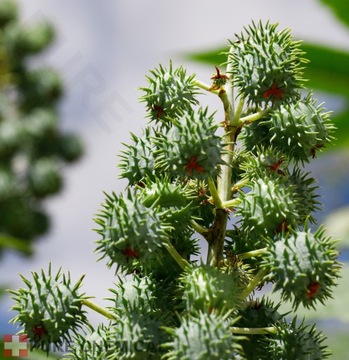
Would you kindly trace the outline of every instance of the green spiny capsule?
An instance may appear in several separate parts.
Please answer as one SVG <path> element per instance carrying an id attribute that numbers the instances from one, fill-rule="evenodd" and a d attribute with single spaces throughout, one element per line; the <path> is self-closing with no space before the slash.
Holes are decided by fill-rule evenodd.
<path id="1" fill-rule="evenodd" d="M 301 65 L 306 62 L 302 57 L 304 52 L 300 50 L 300 42 L 293 41 L 288 29 L 277 31 L 277 24 L 264 23 L 260 22 L 257 24 L 253 23 L 252 25 L 245 29 L 245 32 L 237 36 L 237 41 L 231 43 L 231 49 L 228 55 L 228 62 L 231 66 L 231 71 L 233 82 L 237 88 L 240 96 L 246 98 L 248 102 L 252 103 L 257 106 L 269 104 L 273 106 L 286 102 L 297 100 L 299 97 L 298 89 L 303 85 L 302 73 L 303 69 Z"/>
<path id="2" fill-rule="evenodd" d="M 171 129 L 165 134 L 160 134 L 156 141 L 157 148 L 156 155 L 156 167 L 173 176 L 196 178 L 200 180 L 207 179 L 207 177 L 215 177 L 219 172 L 219 165 L 222 164 L 221 156 L 223 147 L 221 139 L 216 133 L 218 127 L 214 125 L 213 115 L 209 116 L 206 109 L 201 109 L 197 112 L 191 112 L 184 115 L 176 121 L 173 121 Z"/>
<path id="3" fill-rule="evenodd" d="M 114 302 L 112 310 L 122 314 L 125 312 L 137 312 L 150 313 L 156 311 L 154 292 L 154 285 L 151 279 L 148 276 L 140 277 L 134 274 L 131 279 L 123 278 L 119 277 L 119 280 L 114 289 L 109 289 L 115 297 L 108 299 Z"/>
<path id="4" fill-rule="evenodd" d="M 107 258 L 109 267 L 115 264 L 127 269 L 132 269 L 139 264 L 145 265 L 155 257 L 155 254 L 159 255 L 164 241 L 166 240 L 166 232 L 170 229 L 168 225 L 164 224 L 160 216 L 155 209 L 147 209 L 142 203 L 128 191 L 128 197 L 118 196 L 116 194 L 108 195 L 102 210 L 98 215 L 96 222 L 101 226 L 97 231 L 103 238 L 97 241 L 97 247 L 96 251 L 100 253 L 102 258 Z"/>
<path id="5" fill-rule="evenodd" d="M 306 307 L 314 307 L 317 301 L 324 303 L 327 298 L 331 296 L 332 289 L 336 284 L 336 280 L 339 276 L 339 271 L 340 267 L 337 258 L 338 254 L 335 248 L 335 241 L 324 236 L 324 230 L 321 226 L 315 233 L 311 233 L 307 228 L 303 231 L 297 231 L 291 230 L 289 233 L 279 234 L 275 242 L 270 244 L 270 248 L 264 260 L 263 266 L 268 272 L 268 279 L 275 282 L 274 291 L 280 291 L 284 300 L 293 300 L 293 307 L 296 308 L 301 304 Z"/>
<path id="6" fill-rule="evenodd" d="M 133 312 L 129 313 L 125 313 L 118 319 L 116 323 L 113 323 L 108 334 L 108 342 L 110 345 L 110 355 L 107 360 L 125 360 L 129 359 L 142 360 L 160 359 L 163 352 L 160 346 L 166 339 L 166 333 L 162 330 L 160 321 L 155 317 L 150 314 Z"/>
<path id="7" fill-rule="evenodd" d="M 211 266 L 202 265 L 198 267 L 190 267 L 185 270 L 181 277 L 181 281 L 183 289 L 183 299 L 186 304 L 187 311 L 201 311 L 209 313 L 215 311 L 218 313 L 225 311 L 232 308 L 236 308 L 240 307 L 242 303 L 241 294 L 241 289 L 238 284 L 236 276 L 219 270 Z"/>
<path id="8" fill-rule="evenodd" d="M 219 360 L 238 359 L 242 349 L 238 342 L 240 338 L 233 335 L 229 329 L 230 323 L 225 316 L 218 315 L 214 312 L 210 314 L 201 311 L 200 313 L 181 319 L 181 325 L 177 328 L 164 328 L 170 335 L 172 340 L 162 345 L 169 350 L 163 358 L 168 360 L 185 359 L 198 360 L 202 359 Z"/>
<path id="9" fill-rule="evenodd" d="M 303 360 L 320 360 L 328 358 L 331 354 L 324 342 L 325 338 L 324 335 L 316 330 L 315 326 L 304 325 L 304 321 L 297 325 L 297 320 L 295 317 L 290 324 L 284 320 L 277 324 L 277 333 L 272 335 L 266 340 L 266 345 L 264 354 L 261 357 L 262 360 L 275 359 L 292 360 L 296 359 Z"/>
<path id="10" fill-rule="evenodd" d="M 298 221 L 298 214 L 297 212 L 298 200 L 294 195 L 293 189 L 280 178 L 272 179 L 266 177 L 257 179 L 249 185 L 251 189 L 248 193 L 241 193 L 241 202 L 236 209 L 236 214 L 241 217 L 240 222 L 243 230 L 252 234 L 258 234 L 260 238 L 263 235 L 268 236 L 272 236 Z"/>
<path id="11" fill-rule="evenodd" d="M 78 333 L 74 338 L 74 343 L 70 345 L 70 352 L 64 355 L 69 356 L 62 359 L 64 360 L 103 360 L 107 358 L 113 353 L 109 350 L 110 346 L 108 343 L 108 333 L 109 329 L 104 325 L 100 323 L 96 330 L 90 329 L 92 331 L 88 334 L 82 334 Z"/>
<path id="12" fill-rule="evenodd" d="M 158 69 L 151 71 L 151 76 L 147 77 L 149 86 L 140 89 L 146 93 L 140 100 L 146 103 L 149 117 L 157 122 L 162 121 L 164 125 L 168 123 L 167 118 L 175 119 L 186 111 L 190 110 L 193 105 L 199 104 L 195 97 L 199 92 L 193 81 L 196 75 L 187 76 L 185 70 L 182 66 L 174 70 L 171 61 L 169 69 L 165 68 L 160 65 Z"/>
<path id="13" fill-rule="evenodd" d="M 33 281 L 21 277 L 28 288 L 21 288 L 16 291 L 10 291 L 14 296 L 15 305 L 11 308 L 19 313 L 10 321 L 23 326 L 22 332 L 27 334 L 32 348 L 36 348 L 48 351 L 51 344 L 62 346 L 64 341 L 71 341 L 71 332 L 77 332 L 81 326 L 87 322 L 85 312 L 81 310 L 82 300 L 86 298 L 83 294 L 79 294 L 78 290 L 81 285 L 83 277 L 74 285 L 71 282 L 69 275 L 62 274 L 60 269 L 55 276 L 51 272 L 51 266 L 46 274 L 42 269 L 41 273 L 32 272 Z"/>
<path id="14" fill-rule="evenodd" d="M 261 124 L 269 126 L 270 135 L 270 144 L 286 154 L 295 161 L 308 162 L 311 157 L 315 157 L 317 151 L 322 148 L 333 139 L 332 134 L 334 127 L 329 118 L 329 113 L 325 111 L 321 106 L 315 107 L 315 101 L 310 93 L 305 99 L 293 104 L 286 104 L 277 109 L 273 110 L 270 114 L 270 119 L 261 121 Z"/>
<path id="15" fill-rule="evenodd" d="M 2 0 L 0 3 L 0 27 L 2 27 L 6 25 L 11 22 L 16 20 L 18 15 L 18 8 L 16 2 L 12 0 Z"/>
<path id="16" fill-rule="evenodd" d="M 153 179 L 155 174 L 154 165 L 155 161 L 154 156 L 155 146 L 151 140 L 152 133 L 150 128 L 146 128 L 143 135 L 139 137 L 131 133 L 131 138 L 132 144 L 124 144 L 126 149 L 122 151 L 120 156 L 121 160 L 119 164 L 121 171 L 120 178 L 124 178 L 128 180 L 130 185 L 142 184 L 146 177 Z"/>

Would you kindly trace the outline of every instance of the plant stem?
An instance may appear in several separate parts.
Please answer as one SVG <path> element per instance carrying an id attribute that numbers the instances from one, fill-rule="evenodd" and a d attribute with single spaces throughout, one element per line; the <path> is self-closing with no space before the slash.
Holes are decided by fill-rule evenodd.
<path id="1" fill-rule="evenodd" d="M 222 200 L 218 192 L 215 184 L 211 177 L 210 179 L 209 177 L 208 182 L 209 188 L 213 203 L 214 204 L 216 209 L 221 209 L 225 208 L 223 206 Z"/>
<path id="2" fill-rule="evenodd" d="M 112 320 L 116 320 L 117 318 L 117 317 L 105 309 L 87 299 L 83 299 L 82 302 L 82 304 L 99 313 L 107 318 Z"/>
<path id="3" fill-rule="evenodd" d="M 251 328 L 248 328 L 232 327 L 229 329 L 235 334 L 254 335 L 270 334 L 274 334 L 277 333 L 277 329 L 275 327 L 271 326 L 272 327 Z"/>
<path id="4" fill-rule="evenodd" d="M 170 254 L 173 258 L 183 270 L 189 265 L 188 261 L 187 261 L 182 257 L 171 243 L 167 242 L 165 242 L 164 245 Z"/>
<path id="5" fill-rule="evenodd" d="M 265 110 L 260 111 L 256 113 L 246 116 L 242 118 L 240 118 L 239 123 L 243 124 L 247 124 L 258 120 L 262 118 L 268 113 L 269 109 L 265 109 Z"/>
<path id="6" fill-rule="evenodd" d="M 196 222 L 196 221 L 192 219 L 190 222 L 191 225 L 194 230 L 198 233 L 204 236 L 207 235 L 207 234 L 209 231 L 206 227 L 202 226 Z"/>
<path id="7" fill-rule="evenodd" d="M 193 83 L 200 88 L 210 92 L 218 95 L 220 90 L 219 90 L 212 88 L 212 86 L 205 83 L 199 80 L 195 79 L 194 78 Z"/>
<path id="8" fill-rule="evenodd" d="M 261 269 L 252 280 L 250 283 L 241 294 L 242 298 L 247 298 L 250 294 L 258 285 L 262 280 L 266 273 L 266 271 L 265 269 Z"/>
<path id="9" fill-rule="evenodd" d="M 254 250 L 237 255 L 240 260 L 242 260 L 254 257 L 263 256 L 268 250 L 268 248 L 266 246 L 265 248 Z"/>
<path id="10" fill-rule="evenodd" d="M 241 199 L 237 198 L 236 198 L 223 202 L 223 206 L 226 208 L 233 208 L 240 204 L 241 203 Z"/>

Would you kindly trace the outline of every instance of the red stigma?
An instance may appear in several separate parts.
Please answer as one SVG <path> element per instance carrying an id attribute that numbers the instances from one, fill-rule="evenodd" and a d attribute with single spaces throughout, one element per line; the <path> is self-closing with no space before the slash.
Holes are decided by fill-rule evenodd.
<path id="1" fill-rule="evenodd" d="M 122 254 L 126 256 L 127 260 L 130 258 L 136 258 L 138 259 L 139 257 L 138 252 L 130 247 L 129 245 L 128 247 L 126 247 L 123 251 L 122 249 Z"/>
<path id="2" fill-rule="evenodd" d="M 32 329 L 35 338 L 38 339 L 42 338 L 42 336 L 47 335 L 47 332 L 44 326 L 40 325 L 38 326 L 33 326 Z"/>
<path id="3" fill-rule="evenodd" d="M 189 161 L 184 167 L 184 169 L 188 172 L 189 176 L 192 176 L 194 170 L 199 173 L 204 173 L 205 171 L 205 170 L 202 166 L 198 164 L 197 160 L 197 156 L 193 156 Z"/>
<path id="4" fill-rule="evenodd" d="M 314 298 L 317 294 L 321 286 L 319 282 L 314 282 L 310 284 L 309 284 L 307 288 L 306 295 L 306 297 L 310 300 Z"/>
<path id="5" fill-rule="evenodd" d="M 274 82 L 271 88 L 265 91 L 264 91 L 263 95 L 262 95 L 264 99 L 269 99 L 272 97 L 273 97 L 273 101 L 277 101 L 279 98 L 282 99 L 283 99 L 284 95 L 284 90 L 281 89 L 277 87 L 276 83 Z"/>

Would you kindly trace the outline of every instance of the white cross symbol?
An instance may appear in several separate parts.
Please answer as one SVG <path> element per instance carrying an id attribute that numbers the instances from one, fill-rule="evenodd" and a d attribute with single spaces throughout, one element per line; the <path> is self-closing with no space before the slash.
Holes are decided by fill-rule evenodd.
<path id="1" fill-rule="evenodd" d="M 4 345 L 4 349 L 7 350 L 11 350 L 12 352 L 12 356 L 19 356 L 20 349 L 21 350 L 26 350 L 28 345 L 26 339 L 24 342 L 23 337 L 21 341 L 20 338 L 18 335 L 12 335 L 11 342 L 5 342 Z"/>

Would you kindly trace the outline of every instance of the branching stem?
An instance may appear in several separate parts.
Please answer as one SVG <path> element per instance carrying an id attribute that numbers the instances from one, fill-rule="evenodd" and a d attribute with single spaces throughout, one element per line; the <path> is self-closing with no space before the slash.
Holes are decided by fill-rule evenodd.
<path id="1" fill-rule="evenodd" d="M 268 250 L 268 248 L 266 246 L 265 248 L 254 250 L 237 255 L 240 260 L 248 259 L 249 258 L 263 256 Z"/>
<path id="2" fill-rule="evenodd" d="M 276 328 L 271 326 L 271 327 L 252 328 L 248 328 L 232 327 L 230 329 L 234 334 L 251 335 L 273 334 L 274 334 L 278 333 Z"/>
<path id="3" fill-rule="evenodd" d="M 189 265 L 188 261 L 187 261 L 182 257 L 171 243 L 167 242 L 165 242 L 164 245 L 165 247 L 173 258 L 182 269 L 183 270 Z"/>
<path id="4" fill-rule="evenodd" d="M 269 112 L 269 109 L 265 109 L 257 112 L 253 114 L 251 114 L 242 118 L 240 118 L 239 123 L 241 125 L 245 125 L 261 119 L 262 118 Z"/>
<path id="5" fill-rule="evenodd" d="M 261 269 L 252 280 L 242 293 L 242 298 L 247 298 L 250 294 L 250 293 L 254 291 L 254 290 L 259 284 L 262 280 L 266 273 L 266 271 L 265 269 Z"/>
<path id="6" fill-rule="evenodd" d="M 116 316 L 105 309 L 87 299 L 83 299 L 82 302 L 82 304 L 88 307 L 93 310 L 109 319 L 114 320 L 118 319 L 117 318 Z"/>

